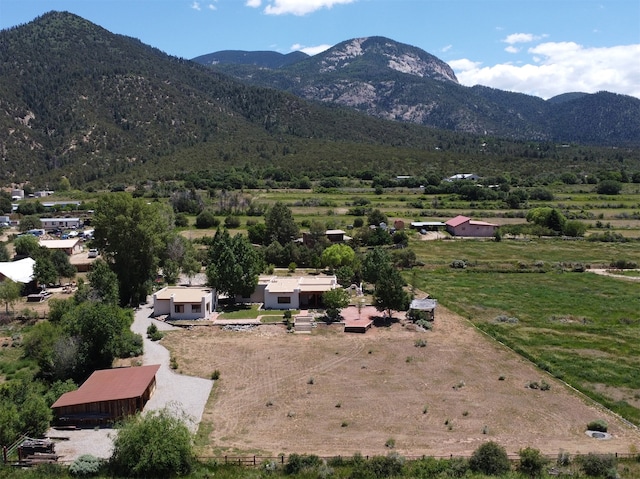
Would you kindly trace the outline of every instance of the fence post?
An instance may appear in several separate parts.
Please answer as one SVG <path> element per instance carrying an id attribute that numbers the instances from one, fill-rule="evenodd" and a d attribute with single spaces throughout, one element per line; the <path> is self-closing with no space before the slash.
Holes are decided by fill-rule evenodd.
<path id="1" fill-rule="evenodd" d="M 225 462 L 226 465 L 227 463 L 227 455 L 224 456 Z"/>
<path id="2" fill-rule="evenodd" d="M 253 459 L 253 465 L 256 466 L 256 457 L 254 454 Z"/>
<path id="3" fill-rule="evenodd" d="M 3 463 L 6 464 L 8 459 L 7 454 L 7 446 L 3 446 Z"/>
<path id="4" fill-rule="evenodd" d="M 281 458 L 281 464 L 284 464 L 284 455 L 282 455 Z"/>

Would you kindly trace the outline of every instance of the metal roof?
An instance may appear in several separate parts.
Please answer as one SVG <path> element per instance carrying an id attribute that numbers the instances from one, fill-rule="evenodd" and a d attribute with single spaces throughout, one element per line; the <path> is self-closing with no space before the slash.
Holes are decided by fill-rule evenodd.
<path id="1" fill-rule="evenodd" d="M 155 377 L 160 365 L 148 365 L 146 366 L 109 369 L 96 371 L 82 384 L 78 390 L 65 393 L 50 407 L 55 408 L 91 403 L 128 399 L 142 396 Z"/>
<path id="2" fill-rule="evenodd" d="M 0 274 L 15 282 L 28 283 L 33 280 L 35 260 L 29 257 L 13 262 L 0 262 Z"/>

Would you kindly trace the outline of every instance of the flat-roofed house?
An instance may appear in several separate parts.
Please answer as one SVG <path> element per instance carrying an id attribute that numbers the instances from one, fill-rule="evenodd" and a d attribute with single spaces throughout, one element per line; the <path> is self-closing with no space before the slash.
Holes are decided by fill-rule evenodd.
<path id="1" fill-rule="evenodd" d="M 314 276 L 284 277 L 273 276 L 269 277 L 261 277 L 258 286 L 257 291 L 262 290 L 264 309 L 302 309 L 313 308 L 322 306 L 322 294 L 327 291 L 334 289 L 338 287 L 336 276 Z"/>
<path id="2" fill-rule="evenodd" d="M 446 228 L 449 233 L 454 236 L 469 237 L 493 237 L 499 225 L 481 221 L 472 220 L 465 216 L 460 215 L 446 222 Z"/>
<path id="3" fill-rule="evenodd" d="M 58 425 L 81 426 L 92 426 L 112 423 L 122 418 L 136 413 L 143 410 L 144 406 L 154 393 L 156 386 L 156 374 L 161 365 L 149 365 L 136 367 L 108 369 L 95 371 L 77 390 L 65 393 L 51 406 L 54 413 L 54 423 Z"/>
<path id="4" fill-rule="evenodd" d="M 217 308 L 215 291 L 211 288 L 181 287 L 175 286 L 168 286 L 154 293 L 153 300 L 154 316 L 166 315 L 173 320 L 186 320 L 207 319 Z"/>

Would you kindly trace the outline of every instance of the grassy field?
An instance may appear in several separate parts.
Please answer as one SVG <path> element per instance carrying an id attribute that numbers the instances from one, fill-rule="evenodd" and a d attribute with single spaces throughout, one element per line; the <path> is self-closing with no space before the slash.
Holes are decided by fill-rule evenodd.
<path id="1" fill-rule="evenodd" d="M 550 271 L 545 273 L 487 272 L 470 268 L 463 270 L 439 269 L 423 270 L 415 275 L 416 286 L 430 294 L 444 304 L 470 319 L 479 328 L 531 360 L 541 368 L 550 372 L 635 423 L 640 425 L 640 352 L 637 347 L 640 336 L 640 322 L 638 284 L 588 273 Z"/>

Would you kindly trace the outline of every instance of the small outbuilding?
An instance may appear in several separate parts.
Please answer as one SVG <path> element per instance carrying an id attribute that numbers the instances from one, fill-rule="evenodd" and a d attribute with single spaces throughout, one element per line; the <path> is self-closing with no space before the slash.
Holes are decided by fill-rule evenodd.
<path id="1" fill-rule="evenodd" d="M 435 321 L 435 310 L 437 306 L 437 302 L 435 299 L 427 298 L 421 299 L 413 299 L 410 304 L 409 310 L 406 317 L 415 321 L 422 319 L 429 321 Z"/>
<path id="2" fill-rule="evenodd" d="M 61 426 L 86 427 L 111 424 L 125 417 L 142 411 L 145 405 L 154 393 L 156 386 L 156 374 L 161 365 L 149 365 L 137 367 L 108 369 L 95 371 L 77 390 L 65 393 L 51 406 L 54 414 L 54 424 Z"/>

